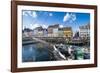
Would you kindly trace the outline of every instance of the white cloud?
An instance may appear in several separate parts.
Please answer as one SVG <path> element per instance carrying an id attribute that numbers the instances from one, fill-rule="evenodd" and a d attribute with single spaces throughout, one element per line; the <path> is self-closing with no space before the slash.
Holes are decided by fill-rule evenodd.
<path id="1" fill-rule="evenodd" d="M 76 15 L 75 14 L 71 14 L 71 17 L 74 22 L 76 19 Z"/>
<path id="2" fill-rule="evenodd" d="M 32 24 L 28 24 L 30 25 L 25 25 L 24 24 L 23 29 L 26 28 L 28 28 L 33 29 L 39 26 L 39 24 L 33 24 L 35 25 Z"/>
<path id="3" fill-rule="evenodd" d="M 34 10 L 32 13 L 32 17 L 35 18 L 37 17 L 37 14 Z"/>
<path id="4" fill-rule="evenodd" d="M 26 11 L 27 14 L 31 16 L 31 11 Z"/>
<path id="5" fill-rule="evenodd" d="M 61 28 L 65 27 L 63 25 L 59 25 L 60 29 Z"/>
<path id="6" fill-rule="evenodd" d="M 23 12 L 23 16 L 28 16 L 24 10 Z"/>
<path id="7" fill-rule="evenodd" d="M 43 24 L 41 25 L 43 28 L 47 28 L 48 26 Z"/>
<path id="8" fill-rule="evenodd" d="M 34 18 L 38 17 L 37 16 L 37 13 L 34 11 L 23 11 L 23 15 L 26 16 L 30 16 Z"/>
<path id="9" fill-rule="evenodd" d="M 31 25 L 32 29 L 33 29 L 37 27 L 43 26 L 41 27 L 46 28 L 48 27 L 48 26 L 44 24 L 31 24 L 32 26 Z"/>
<path id="10" fill-rule="evenodd" d="M 68 21 L 70 17 L 70 14 L 68 13 L 67 12 L 63 19 L 63 22 Z"/>
<path id="11" fill-rule="evenodd" d="M 49 26 L 42 24 L 30 24 L 28 25 L 23 26 L 23 30 L 25 28 L 35 29 L 37 27 L 43 26 L 41 27 L 46 28 Z"/>
<path id="12" fill-rule="evenodd" d="M 49 16 L 53 16 L 53 14 L 51 13 L 49 13 Z"/>
<path id="13" fill-rule="evenodd" d="M 70 21 L 68 22 L 72 22 L 76 20 L 76 15 L 72 13 L 66 13 L 66 14 L 63 19 L 63 22 Z"/>
<path id="14" fill-rule="evenodd" d="M 31 27 L 29 28 L 33 29 L 40 26 L 39 24 L 31 24 Z"/>

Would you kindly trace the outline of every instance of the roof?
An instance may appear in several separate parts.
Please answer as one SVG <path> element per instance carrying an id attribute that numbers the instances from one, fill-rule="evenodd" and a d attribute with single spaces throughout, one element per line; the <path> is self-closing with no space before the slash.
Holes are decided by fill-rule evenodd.
<path id="1" fill-rule="evenodd" d="M 38 27 L 37 27 L 34 29 L 40 31 L 43 30 L 42 26 Z"/>
<path id="2" fill-rule="evenodd" d="M 47 28 L 59 28 L 59 24 L 54 24 L 56 25 L 51 25 Z"/>
<path id="3" fill-rule="evenodd" d="M 88 24 L 86 25 L 78 27 L 81 29 L 90 29 L 90 24 Z"/>
<path id="4" fill-rule="evenodd" d="M 64 27 L 63 30 L 72 30 L 72 27 Z"/>
<path id="5" fill-rule="evenodd" d="M 26 28 L 22 31 L 24 32 L 28 32 L 33 31 L 31 29 L 27 28 Z"/>

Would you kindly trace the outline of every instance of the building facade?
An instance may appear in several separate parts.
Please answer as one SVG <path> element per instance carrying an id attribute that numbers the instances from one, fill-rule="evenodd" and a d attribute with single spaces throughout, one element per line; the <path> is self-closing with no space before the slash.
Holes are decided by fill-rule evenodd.
<path id="1" fill-rule="evenodd" d="M 43 29 L 43 37 L 48 37 L 48 33 L 47 29 Z"/>
<path id="2" fill-rule="evenodd" d="M 69 38 L 69 39 L 72 38 L 73 32 L 71 27 L 64 27 L 63 29 L 64 33 L 64 37 Z"/>
<path id="3" fill-rule="evenodd" d="M 80 26 L 79 29 L 79 36 L 83 39 L 90 39 L 90 25 L 88 24 L 84 26 Z"/>
<path id="4" fill-rule="evenodd" d="M 23 37 L 26 37 L 33 36 L 33 30 L 29 29 L 30 28 L 25 28 L 22 32 Z"/>
<path id="5" fill-rule="evenodd" d="M 58 37 L 58 34 L 59 24 L 54 24 L 56 25 L 52 25 L 48 27 L 48 37 Z"/>
<path id="6" fill-rule="evenodd" d="M 35 28 L 34 31 L 34 36 L 37 37 L 42 37 L 43 35 L 43 30 L 42 26 Z"/>
<path id="7" fill-rule="evenodd" d="M 59 28 L 59 31 L 58 36 L 60 37 L 64 37 L 64 32 L 63 28 Z"/>

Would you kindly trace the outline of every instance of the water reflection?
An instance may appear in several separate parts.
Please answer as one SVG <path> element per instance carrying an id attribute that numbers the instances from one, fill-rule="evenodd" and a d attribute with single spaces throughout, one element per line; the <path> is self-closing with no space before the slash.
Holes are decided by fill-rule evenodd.
<path id="1" fill-rule="evenodd" d="M 23 62 L 27 62 L 40 61 L 49 61 L 50 59 L 49 52 L 44 44 L 44 49 L 42 43 L 41 45 L 39 44 L 31 44 L 29 45 L 23 45 L 22 54 L 22 60 Z"/>

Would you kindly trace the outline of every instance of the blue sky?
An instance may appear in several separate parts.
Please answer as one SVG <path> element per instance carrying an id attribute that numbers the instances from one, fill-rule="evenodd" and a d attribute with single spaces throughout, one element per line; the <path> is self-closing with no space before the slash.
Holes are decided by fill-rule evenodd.
<path id="1" fill-rule="evenodd" d="M 90 14 L 88 13 L 80 13 L 76 12 L 78 13 L 72 12 L 61 12 L 47 11 L 40 11 L 26 10 L 22 10 L 22 17 L 23 29 L 26 28 L 34 29 L 35 28 L 41 26 L 44 28 L 46 28 L 50 25 L 59 24 L 61 28 L 62 27 L 66 27 L 69 26 L 67 27 L 71 26 L 73 30 L 73 31 L 77 31 L 79 27 L 80 26 L 85 25 L 89 23 L 90 23 Z"/>

